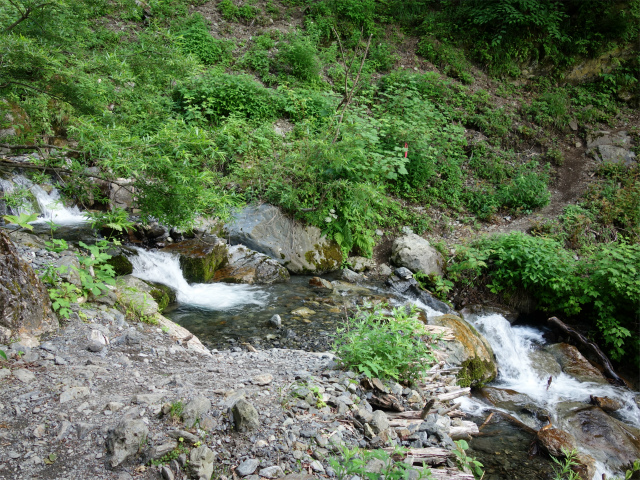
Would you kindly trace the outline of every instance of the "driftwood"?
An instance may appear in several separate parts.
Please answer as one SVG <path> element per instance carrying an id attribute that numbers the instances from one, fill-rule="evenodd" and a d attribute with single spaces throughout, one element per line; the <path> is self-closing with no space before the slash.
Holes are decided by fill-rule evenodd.
<path id="1" fill-rule="evenodd" d="M 471 390 L 469 386 L 465 388 L 462 388 L 449 392 L 436 395 L 436 398 L 442 402 L 455 399 L 464 396 L 468 396 Z"/>
<path id="2" fill-rule="evenodd" d="M 626 386 L 626 382 L 616 374 L 608 358 L 599 348 L 596 344 L 590 341 L 583 335 L 574 329 L 565 324 L 556 317 L 551 317 L 546 321 L 551 325 L 559 329 L 572 338 L 580 343 L 583 347 L 587 349 L 598 358 L 604 369 L 607 376 L 617 385 L 622 386 Z"/>
<path id="3" fill-rule="evenodd" d="M 461 439 L 470 440 L 472 436 L 478 435 L 479 431 L 478 426 L 474 422 L 468 421 L 461 421 L 462 425 L 458 426 L 451 426 L 449 432 L 450 437 L 454 440 L 459 440 Z"/>
<path id="4" fill-rule="evenodd" d="M 474 476 L 472 474 L 460 471 L 454 468 L 447 468 L 445 469 L 431 469 L 431 477 L 435 480 L 474 480 Z"/>
<path id="5" fill-rule="evenodd" d="M 423 420 L 418 418 L 419 419 L 389 419 L 389 426 L 392 427 L 403 427 L 408 428 L 413 425 L 420 426 L 423 422 Z"/>
<path id="6" fill-rule="evenodd" d="M 404 407 L 400 403 L 396 397 L 390 394 L 384 393 L 379 393 L 373 395 L 368 401 L 371 405 L 379 408 L 385 410 L 390 410 L 398 412 L 404 412 Z"/>
<path id="7" fill-rule="evenodd" d="M 452 452 L 446 449 L 434 447 L 429 447 L 425 448 L 413 448 L 406 451 L 406 463 L 412 462 L 414 464 L 421 464 L 425 463 L 429 465 L 444 465 L 447 461 L 448 458 L 455 458 Z M 391 447 L 388 447 L 383 449 L 388 452 L 393 453 L 395 448 Z"/>

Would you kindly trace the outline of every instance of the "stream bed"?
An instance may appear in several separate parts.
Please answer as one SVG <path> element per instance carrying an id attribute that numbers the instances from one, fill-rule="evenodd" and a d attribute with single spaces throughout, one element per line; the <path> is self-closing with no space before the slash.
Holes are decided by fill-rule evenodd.
<path id="1" fill-rule="evenodd" d="M 503 418 L 500 411 L 534 430 L 551 425 L 569 432 L 576 438 L 579 450 L 595 459 L 593 480 L 609 479 L 621 473 L 620 464 L 612 461 L 615 456 L 624 456 L 627 445 L 640 449 L 638 393 L 625 388 L 611 386 L 605 381 L 580 380 L 562 372 L 553 352 L 554 345 L 547 345 L 544 329 L 537 326 L 511 325 L 502 315 L 466 316 L 485 337 L 493 349 L 498 363 L 498 378 L 463 401 L 461 408 L 481 427 L 480 435 L 471 440 L 469 454 L 478 458 L 485 466 L 485 480 L 515 480 L 554 479 L 551 461 L 540 455 L 529 455 L 535 437 L 530 432 Z M 394 294 L 381 285 L 358 286 L 336 281 L 333 293 L 309 288 L 309 276 L 293 276 L 288 283 L 260 286 L 217 283 L 211 284 L 189 284 L 183 277 L 177 257 L 165 252 L 139 250 L 132 258 L 135 277 L 167 285 L 175 291 L 177 302 L 163 313 L 196 335 L 210 348 L 226 349 L 249 343 L 257 348 L 279 347 L 323 351 L 331 347 L 333 333 L 343 324 L 347 309 L 366 302 L 375 303 L 386 302 L 392 305 L 410 304 L 413 300 Z M 60 226 L 55 237 L 75 241 L 81 239 L 88 243 L 94 234 L 82 212 L 59 205 L 56 190 L 49 192 L 26 182 L 22 184 L 34 194 L 43 218 L 33 224 L 36 232 L 50 231 L 44 220 L 51 220 Z M 613 399 L 623 406 L 610 414 L 589 405 L 591 395 Z M 281 318 L 282 328 L 276 328 L 268 322 L 276 314 Z M 440 313 L 418 303 L 427 317 Z"/>

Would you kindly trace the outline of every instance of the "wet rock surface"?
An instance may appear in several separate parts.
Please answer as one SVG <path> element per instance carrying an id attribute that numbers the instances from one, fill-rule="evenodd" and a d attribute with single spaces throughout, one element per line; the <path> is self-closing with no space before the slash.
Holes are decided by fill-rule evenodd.
<path id="1" fill-rule="evenodd" d="M 29 264 L 20 257 L 17 249 L 7 234 L 0 231 L 0 329 L 0 337 L 11 338 L 9 337 L 20 338 L 25 345 L 35 344 L 39 335 L 55 330 L 58 326 L 58 321 L 51 309 L 48 292 Z"/>
<path id="2" fill-rule="evenodd" d="M 227 264 L 228 260 L 227 246 L 225 241 L 213 236 L 204 236 L 201 238 L 187 240 L 169 245 L 162 250 L 171 253 L 178 254 L 180 258 L 180 265 L 186 280 L 190 282 L 201 283 L 206 283 L 213 279 L 216 270 L 223 267 Z"/>
<path id="3" fill-rule="evenodd" d="M 236 245 L 228 248 L 228 261 L 226 265 L 216 271 L 213 277 L 213 281 L 232 283 L 257 284 L 269 284 L 289 281 L 290 276 L 288 270 L 276 261 L 264 254 L 251 250 L 244 246 L 240 245 Z"/>
<path id="4" fill-rule="evenodd" d="M 415 273 L 419 271 L 427 275 L 432 274 L 442 275 L 443 272 L 442 267 L 444 260 L 442 256 L 435 248 L 431 246 L 427 240 L 413 233 L 408 233 L 394 240 L 392 248 L 391 261 L 396 265 L 400 267 L 405 267 Z"/>
<path id="5" fill-rule="evenodd" d="M 574 377 L 580 381 L 593 382 L 607 384 L 606 378 L 586 359 L 582 355 L 577 348 L 568 344 L 562 343 L 552 345 L 545 348 L 545 350 L 553 355 L 561 366 L 563 372 Z"/>
<path id="6" fill-rule="evenodd" d="M 240 244 L 245 245 L 249 248 L 265 254 L 277 261 L 294 274 L 319 274 L 338 270 L 342 261 L 342 256 L 340 248 L 334 241 L 326 238 L 317 227 L 309 226 L 303 226 L 286 216 L 276 207 L 266 204 L 258 206 L 249 206 L 236 213 L 233 219 L 226 227 L 231 245 Z"/>

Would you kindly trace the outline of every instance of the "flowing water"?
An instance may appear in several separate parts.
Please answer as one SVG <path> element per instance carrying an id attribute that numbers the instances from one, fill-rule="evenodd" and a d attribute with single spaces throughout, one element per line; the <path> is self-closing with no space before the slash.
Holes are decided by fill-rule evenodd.
<path id="1" fill-rule="evenodd" d="M 289 282 L 267 286 L 255 286 L 219 283 L 207 284 L 188 284 L 182 274 L 177 256 L 163 252 L 156 252 L 137 249 L 137 255 L 130 258 L 134 267 L 133 275 L 145 280 L 161 283 L 171 287 L 177 294 L 177 303 L 164 312 L 167 317 L 183 326 L 200 338 L 203 343 L 214 348 L 228 348 L 230 343 L 250 343 L 255 346 L 303 347 L 312 350 L 323 350 L 330 347 L 332 334 L 344 319 L 345 306 L 349 307 L 365 301 L 385 301 L 392 300 L 389 295 L 382 295 L 373 290 L 357 289 L 356 295 L 347 289 L 331 294 L 319 292 L 308 288 L 309 276 L 293 276 Z M 269 325 L 269 320 L 275 313 L 281 317 L 283 329 L 276 329 Z M 300 307 L 314 311 L 311 315 L 299 311 Z"/>
<path id="2" fill-rule="evenodd" d="M 491 344 L 497 360 L 499 373 L 496 381 L 490 386 L 526 395 L 529 403 L 526 407 L 518 410 L 504 409 L 507 413 L 533 428 L 538 429 L 549 422 L 571 433 L 579 434 L 568 420 L 576 412 L 588 405 L 591 395 L 616 399 L 625 406 L 614 414 L 626 424 L 640 428 L 640 410 L 635 400 L 636 393 L 628 389 L 599 383 L 582 381 L 550 367 L 557 362 L 551 353 L 545 351 L 544 333 L 541 329 L 529 326 L 513 326 L 503 317 L 498 314 L 472 318 L 472 322 Z M 607 453 L 581 445 L 580 449 L 596 459 L 596 473 L 593 478 L 599 480 L 604 474 L 611 479 L 617 471 L 609 465 L 610 459 Z M 463 409 L 481 422 L 495 407 L 478 397 L 464 399 Z M 514 431 L 513 427 L 509 427 L 504 435 L 501 429 L 505 426 L 503 422 L 482 431 L 486 435 L 507 436 Z M 471 441 L 471 447 L 481 454 L 486 452 L 486 438 L 480 437 Z M 495 455 L 490 458 L 483 456 L 489 462 L 496 459 L 495 452 L 489 452 Z M 515 478 L 508 475 L 499 475 L 494 478 Z M 554 377 L 548 386 L 549 376 Z"/>
<path id="3" fill-rule="evenodd" d="M 345 307 L 372 300 L 400 304 L 408 301 L 376 287 L 328 294 L 309 289 L 307 276 L 294 276 L 289 283 L 266 286 L 233 285 L 220 283 L 210 284 L 189 284 L 183 277 L 177 256 L 161 252 L 152 252 L 139 249 L 131 259 L 134 266 L 134 275 L 142 279 L 166 284 L 176 292 L 177 303 L 164 314 L 191 331 L 210 347 L 223 348 L 246 342 L 258 347 L 276 346 L 322 350 L 330 346 L 332 333 L 343 323 Z M 599 383 L 583 382 L 561 372 L 553 355 L 545 350 L 544 330 L 529 326 L 513 326 L 500 314 L 468 318 L 490 343 L 496 356 L 499 374 L 490 387 L 517 394 L 526 399 L 526 406 L 493 406 L 479 396 L 463 399 L 462 408 L 480 425 L 492 411 L 501 410 L 536 430 L 550 422 L 560 428 L 571 431 L 567 418 L 577 409 L 584 409 L 592 395 L 614 398 L 624 403 L 624 408 L 615 414 L 619 419 L 632 426 L 640 427 L 640 411 L 630 390 Z M 533 438 L 531 434 L 507 421 L 489 422 L 483 429 L 482 435 L 470 441 L 471 453 L 485 463 L 488 480 L 537 479 L 553 478 L 551 464 L 541 456 L 528 457 L 528 452 Z M 593 477 L 599 480 L 604 472 L 609 479 L 616 472 L 609 467 L 606 453 L 586 449 L 583 445 L 583 450 L 596 459 L 597 474 Z M 281 315 L 283 328 L 278 330 L 269 326 L 268 321 L 273 314 Z M 428 316 L 441 314 L 417 302 Z M 297 311 L 301 306 L 312 310 L 314 314 L 306 315 Z M 554 380 L 548 385 L 550 373 Z"/>

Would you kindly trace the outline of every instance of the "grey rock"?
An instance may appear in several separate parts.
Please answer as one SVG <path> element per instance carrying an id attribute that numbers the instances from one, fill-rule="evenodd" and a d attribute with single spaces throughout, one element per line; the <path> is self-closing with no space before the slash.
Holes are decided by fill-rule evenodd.
<path id="1" fill-rule="evenodd" d="M 109 464 L 113 469 L 137 454 L 146 441 L 149 434 L 148 428 L 142 420 L 126 419 L 122 419 L 114 429 L 109 430 L 106 441 L 106 447 L 107 451 L 110 455 Z"/>
<path id="2" fill-rule="evenodd" d="M 79 273 L 80 264 L 76 256 L 70 253 L 64 254 L 54 261 L 53 263 L 60 273 L 60 277 L 61 279 L 74 285 L 80 287 L 82 284 Z"/>
<path id="3" fill-rule="evenodd" d="M 264 468 L 259 471 L 259 476 L 264 477 L 270 479 L 274 479 L 279 478 L 284 476 L 284 473 L 281 467 L 276 465 L 277 466 L 272 466 Z"/>
<path id="4" fill-rule="evenodd" d="M 9 336 L 20 337 L 24 343 L 37 344 L 37 338 L 42 334 L 56 330 L 59 326 L 57 319 L 50 308 L 51 304 L 47 290 L 35 273 L 32 267 L 21 258 L 14 244 L 4 232 L 0 232 L 0 326 L 3 330 L 3 337 Z"/>
<path id="5" fill-rule="evenodd" d="M 379 273 L 381 276 L 386 277 L 392 274 L 392 270 L 391 267 L 386 264 L 381 264 L 379 268 Z"/>
<path id="6" fill-rule="evenodd" d="M 450 306 L 440 300 L 436 298 L 428 292 L 419 288 L 417 285 L 411 285 L 405 292 L 414 296 L 421 302 L 432 309 L 445 314 L 454 313 L 454 312 Z"/>
<path id="7" fill-rule="evenodd" d="M 245 476 L 253 474 L 258 467 L 260 462 L 258 459 L 247 459 L 242 462 L 235 470 L 236 473 L 241 476 Z"/>
<path id="8" fill-rule="evenodd" d="M 233 283 L 254 284 L 269 284 L 285 282 L 289 280 L 290 276 L 288 270 L 282 265 L 267 255 L 249 249 L 243 245 L 236 245 L 229 248 L 228 264 L 215 272 L 214 277 L 214 281 Z"/>
<path id="9" fill-rule="evenodd" d="M 161 475 L 163 479 L 164 480 L 174 480 L 174 475 L 170 468 L 166 467 L 168 466 L 163 466 L 161 469 Z"/>
<path id="10" fill-rule="evenodd" d="M 62 392 L 59 399 L 60 403 L 65 403 L 76 399 L 85 397 L 89 395 L 90 391 L 88 387 L 72 387 Z"/>
<path id="11" fill-rule="evenodd" d="M 393 272 L 396 276 L 402 280 L 408 280 L 414 277 L 412 271 L 405 267 L 398 267 Z"/>
<path id="12" fill-rule="evenodd" d="M 199 480 L 210 480 L 213 473 L 215 455 L 213 451 L 205 445 L 200 446 L 200 447 L 192 449 L 190 455 L 190 467 L 193 475 Z"/>
<path id="13" fill-rule="evenodd" d="M 325 470 L 321 463 L 317 460 L 313 460 L 315 461 L 311 462 L 310 466 L 313 471 L 317 473 L 324 474 L 325 472 Z"/>
<path id="14" fill-rule="evenodd" d="M 371 269 L 375 268 L 376 264 L 374 260 L 364 257 L 357 256 L 353 257 L 349 257 L 348 262 L 351 266 L 351 270 L 358 273 L 361 273 Z"/>
<path id="15" fill-rule="evenodd" d="M 194 444 L 201 440 L 198 436 L 193 434 L 186 431 L 177 429 L 178 430 L 172 430 L 167 433 L 173 438 L 178 439 L 182 438 L 184 442 Z"/>
<path id="16" fill-rule="evenodd" d="M 160 312 L 157 303 L 151 295 L 153 288 L 143 281 L 131 275 L 119 276 L 116 284 L 117 288 L 117 298 L 120 303 L 140 316 L 150 317 Z"/>
<path id="17" fill-rule="evenodd" d="M 386 415 L 382 410 L 377 410 L 373 412 L 372 417 L 370 424 L 374 432 L 377 434 L 386 430 L 389 428 L 389 423 Z"/>
<path id="18" fill-rule="evenodd" d="M 24 368 L 20 368 L 13 371 L 13 374 L 17 379 L 26 384 L 29 384 L 36 380 L 36 376 L 30 371 Z"/>
<path id="19" fill-rule="evenodd" d="M 102 351 L 105 346 L 105 345 L 97 341 L 93 340 L 91 341 L 90 341 L 87 347 L 87 350 L 91 352 L 97 353 Z"/>
<path id="20" fill-rule="evenodd" d="M 269 323 L 272 327 L 279 328 L 282 326 L 282 321 L 280 316 L 276 314 L 270 318 Z"/>
<path id="21" fill-rule="evenodd" d="M 414 272 L 420 271 L 428 275 L 433 273 L 439 275 L 443 275 L 442 265 L 444 264 L 444 260 L 439 252 L 428 243 L 430 242 L 415 234 L 411 233 L 396 239 L 393 244 L 391 259 L 393 263 L 399 266 L 403 266 Z"/>
<path id="22" fill-rule="evenodd" d="M 253 405 L 244 399 L 240 399 L 232 406 L 232 412 L 235 424 L 236 430 L 240 432 L 246 432 L 255 429 L 259 427 L 259 418 L 258 413 Z"/>
<path id="23" fill-rule="evenodd" d="M 257 206 L 249 206 L 236 213 L 233 219 L 226 227 L 231 245 L 242 244 L 252 249 L 265 254 L 274 259 L 287 268 L 291 273 L 322 273 L 338 269 L 342 261 L 340 248 L 335 242 L 326 238 L 317 227 L 301 225 L 283 214 L 278 208 L 267 204 Z"/>
<path id="24" fill-rule="evenodd" d="M 202 396 L 198 396 L 189 401 L 184 407 L 182 415 L 183 421 L 186 427 L 191 428 L 204 417 L 203 416 L 211 409 L 211 401 L 206 397 Z"/>
<path id="25" fill-rule="evenodd" d="M 599 155 L 599 159 L 604 162 L 623 164 L 629 166 L 633 164 L 636 160 L 636 154 L 632 151 L 612 145 L 599 145 L 597 148 Z"/>
<path id="26" fill-rule="evenodd" d="M 341 278 L 346 281 L 352 283 L 356 283 L 360 282 L 364 280 L 363 276 L 349 269 L 343 269 L 341 273 Z"/>

